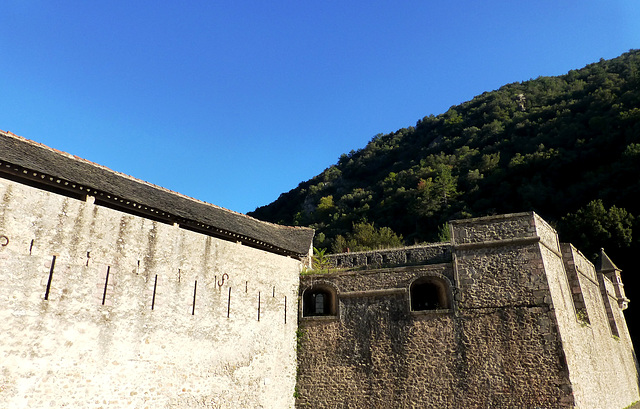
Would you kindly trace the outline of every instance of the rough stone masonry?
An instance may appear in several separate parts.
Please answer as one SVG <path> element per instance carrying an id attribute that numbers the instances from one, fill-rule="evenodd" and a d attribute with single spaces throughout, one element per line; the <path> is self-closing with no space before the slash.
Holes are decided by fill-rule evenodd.
<path id="1" fill-rule="evenodd" d="M 638 376 L 635 356 L 622 311 L 627 302 L 617 268 L 602 252 L 600 266 L 595 266 L 571 245 L 560 245 L 555 231 L 535 213 L 522 213 L 456 221 L 451 222 L 452 243 L 367 252 L 332 255 L 333 266 L 344 268 L 328 274 L 303 275 L 300 286 L 302 301 L 300 328 L 302 335 L 298 358 L 299 367 L 297 407 L 302 408 L 582 408 L 623 408 L 638 400 Z"/>

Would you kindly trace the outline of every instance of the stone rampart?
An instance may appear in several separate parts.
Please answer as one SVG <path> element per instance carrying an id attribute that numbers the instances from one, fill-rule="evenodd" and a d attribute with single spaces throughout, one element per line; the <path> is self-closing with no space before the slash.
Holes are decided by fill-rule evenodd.
<path id="1" fill-rule="evenodd" d="M 450 227 L 452 231 L 452 239 L 455 245 L 459 245 L 477 243 L 483 243 L 487 244 L 496 241 L 507 242 L 512 239 L 535 238 L 537 237 L 535 225 L 532 213 L 519 213 L 517 214 L 509 214 L 470 219 L 456 220 L 450 222 Z"/>
<path id="2" fill-rule="evenodd" d="M 4 408 L 80 407 L 85 408 L 292 408 L 296 368 L 297 294 L 301 261 L 125 213 L 0 178 L 0 329 L 1 337 L 0 406 Z"/>
<path id="3" fill-rule="evenodd" d="M 448 262 L 451 260 L 451 247 L 449 243 L 439 243 L 433 244 L 414 246 L 395 249 L 389 249 L 370 251 L 342 253 L 328 256 L 333 268 L 345 269 L 362 268 L 380 268 L 389 265 L 397 266 L 408 265 L 421 265 L 434 264 Z"/>
<path id="4" fill-rule="evenodd" d="M 297 406 L 301 408 L 385 408 L 408 407 L 436 408 L 622 408 L 639 399 L 635 358 L 613 284 L 571 246 L 560 246 L 556 232 L 535 213 L 522 213 L 451 222 L 452 242 L 438 247 L 445 255 L 439 264 L 407 266 L 400 250 L 335 255 L 333 259 L 356 270 L 304 276 L 301 281 L 299 370 Z M 385 255 L 385 268 L 375 268 L 374 260 L 380 260 Z M 574 304 L 580 292 L 584 316 Z M 399 259 L 397 268 L 390 264 Z"/>
<path id="5" fill-rule="evenodd" d="M 633 349 L 628 332 L 614 332 L 615 325 L 609 320 L 609 311 L 620 318 L 623 324 L 622 312 L 615 300 L 607 308 L 601 293 L 601 285 L 598 281 L 599 277 L 606 279 L 577 249 L 570 245 L 561 244 L 562 256 L 543 247 L 543 254 L 556 320 L 564 354 L 569 372 L 576 408 L 603 408 L 602 402 L 608 402 L 606 407 L 621 408 L 638 399 L 638 382 Z"/>

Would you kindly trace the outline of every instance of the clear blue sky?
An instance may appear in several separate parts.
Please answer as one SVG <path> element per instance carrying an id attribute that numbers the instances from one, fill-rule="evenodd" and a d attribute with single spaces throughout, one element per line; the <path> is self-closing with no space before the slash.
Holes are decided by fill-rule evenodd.
<path id="1" fill-rule="evenodd" d="M 640 1 L 545 0 L 531 1 L 333 1 L 243 1 L 128 1 L 3 0 L 0 4 L 0 128 L 184 194 L 240 212 L 248 212 L 271 201 L 336 162 L 340 154 L 363 147 L 375 135 L 414 125 L 420 117 L 445 112 L 448 108 L 508 83 L 549 75 L 560 75 L 604 58 L 610 59 L 640 45 Z"/>

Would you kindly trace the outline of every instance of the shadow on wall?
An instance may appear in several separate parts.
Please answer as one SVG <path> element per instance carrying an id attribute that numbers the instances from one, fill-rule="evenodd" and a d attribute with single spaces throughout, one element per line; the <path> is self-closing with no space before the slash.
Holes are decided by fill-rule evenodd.
<path id="1" fill-rule="evenodd" d="M 451 309 L 448 287 L 446 283 L 441 278 L 428 276 L 416 279 L 410 286 L 410 299 L 411 311 L 420 311 L 442 309 Z"/>
<path id="2" fill-rule="evenodd" d="M 336 291 L 332 286 L 325 284 L 320 284 L 306 289 L 303 294 L 303 317 L 320 316 L 333 316 L 337 315 Z"/>

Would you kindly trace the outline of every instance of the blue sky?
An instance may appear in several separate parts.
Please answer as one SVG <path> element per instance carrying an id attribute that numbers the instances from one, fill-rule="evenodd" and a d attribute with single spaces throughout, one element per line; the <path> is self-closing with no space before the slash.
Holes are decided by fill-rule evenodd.
<path id="1" fill-rule="evenodd" d="M 504 1 L 232 1 L 95 1 L 3 0 L 0 5 L 0 128 L 184 194 L 240 212 L 247 212 L 269 202 L 338 161 L 340 154 L 363 147 L 375 135 L 414 125 L 422 116 L 444 113 L 448 108 L 508 83 L 549 75 L 560 75 L 604 58 L 610 59 L 640 45 L 640 2 L 579 0 L 522 2 Z"/>

